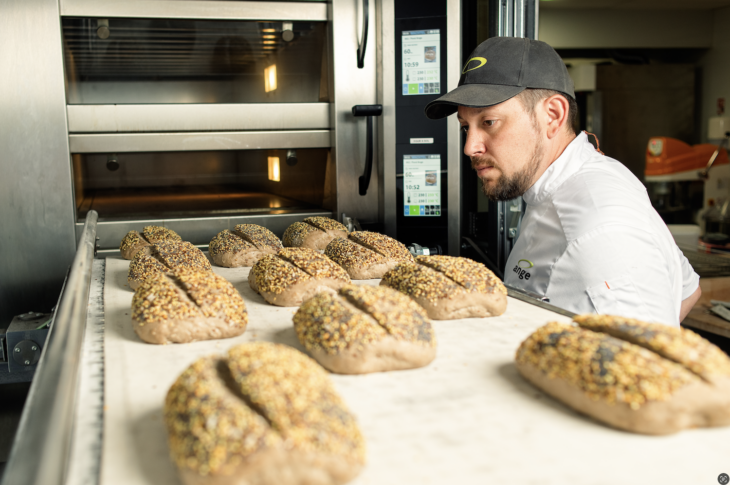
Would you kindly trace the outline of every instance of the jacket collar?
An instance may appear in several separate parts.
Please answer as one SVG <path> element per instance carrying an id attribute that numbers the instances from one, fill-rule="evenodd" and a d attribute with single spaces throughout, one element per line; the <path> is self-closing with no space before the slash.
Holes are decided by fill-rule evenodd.
<path id="1" fill-rule="evenodd" d="M 578 171 L 586 158 L 581 156 L 585 149 L 588 148 L 595 152 L 595 148 L 590 143 L 586 134 L 582 131 L 565 149 L 561 155 L 552 163 L 534 185 L 524 193 L 523 198 L 528 205 L 539 205 L 549 200 L 562 183 Z"/>

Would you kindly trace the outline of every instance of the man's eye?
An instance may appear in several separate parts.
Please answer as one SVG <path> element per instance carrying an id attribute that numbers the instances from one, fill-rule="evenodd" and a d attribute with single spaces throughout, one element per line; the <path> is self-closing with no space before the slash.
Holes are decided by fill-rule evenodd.
<path id="1" fill-rule="evenodd" d="M 495 122 L 495 120 L 485 120 L 484 123 L 486 126 L 491 127 Z"/>
<path id="2" fill-rule="evenodd" d="M 467 131 L 468 133 L 468 126 L 461 126 L 461 130 L 466 133 Z"/>

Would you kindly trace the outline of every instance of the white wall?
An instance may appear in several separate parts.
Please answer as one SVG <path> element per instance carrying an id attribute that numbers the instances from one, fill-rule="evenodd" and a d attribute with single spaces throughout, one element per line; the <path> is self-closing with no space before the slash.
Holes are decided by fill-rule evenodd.
<path id="1" fill-rule="evenodd" d="M 713 11 L 709 10 L 624 10 L 541 8 L 539 23 L 539 39 L 556 48 L 704 48 L 711 47 L 713 43 Z"/>
<path id="2" fill-rule="evenodd" d="M 712 31 L 712 45 L 710 50 L 704 55 L 699 64 L 702 69 L 701 117 L 702 121 L 702 141 L 707 142 L 707 129 L 709 117 L 716 115 L 717 98 L 726 98 L 726 116 L 730 114 L 730 7 L 714 10 L 714 25 Z"/>

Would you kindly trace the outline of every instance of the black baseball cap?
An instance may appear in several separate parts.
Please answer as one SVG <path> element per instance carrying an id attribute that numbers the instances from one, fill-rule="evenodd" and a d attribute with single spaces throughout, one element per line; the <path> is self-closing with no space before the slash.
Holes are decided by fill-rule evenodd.
<path id="1" fill-rule="evenodd" d="M 474 107 L 486 107 L 501 103 L 511 98 L 528 88 L 554 90 L 569 96 L 575 100 L 574 86 L 563 61 L 552 47 L 543 42 L 524 38 L 508 37 L 493 37 L 483 42 L 474 50 L 463 68 L 457 88 L 428 104 L 425 109 L 426 116 L 431 119 L 440 119 L 455 113 L 459 106 Z"/>

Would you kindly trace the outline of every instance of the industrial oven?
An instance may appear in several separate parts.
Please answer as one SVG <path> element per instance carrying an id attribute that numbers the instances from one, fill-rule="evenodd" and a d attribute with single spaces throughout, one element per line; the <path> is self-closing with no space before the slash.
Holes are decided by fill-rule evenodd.
<path id="1" fill-rule="evenodd" d="M 114 250 L 127 231 L 149 224 L 168 226 L 196 245 L 206 245 L 217 232 L 240 223 L 260 223 L 280 235 L 288 225 L 307 216 L 322 215 L 382 231 L 407 243 L 416 242 L 456 254 L 459 248 L 460 137 L 456 120 L 429 122 L 423 114 L 423 106 L 457 84 L 461 62 L 461 1 L 436 2 L 347 0 L 290 2 L 179 0 L 37 0 L 31 3 L 12 0 L 2 5 L 0 27 L 4 32 L 2 51 L 13 68 L 0 74 L 4 109 L 0 138 L 3 148 L 3 220 L 14 232 L 1 234 L 1 319 L 53 306 L 89 210 L 98 213 L 98 250 Z M 12 253 L 34 256 L 8 257 Z"/>

